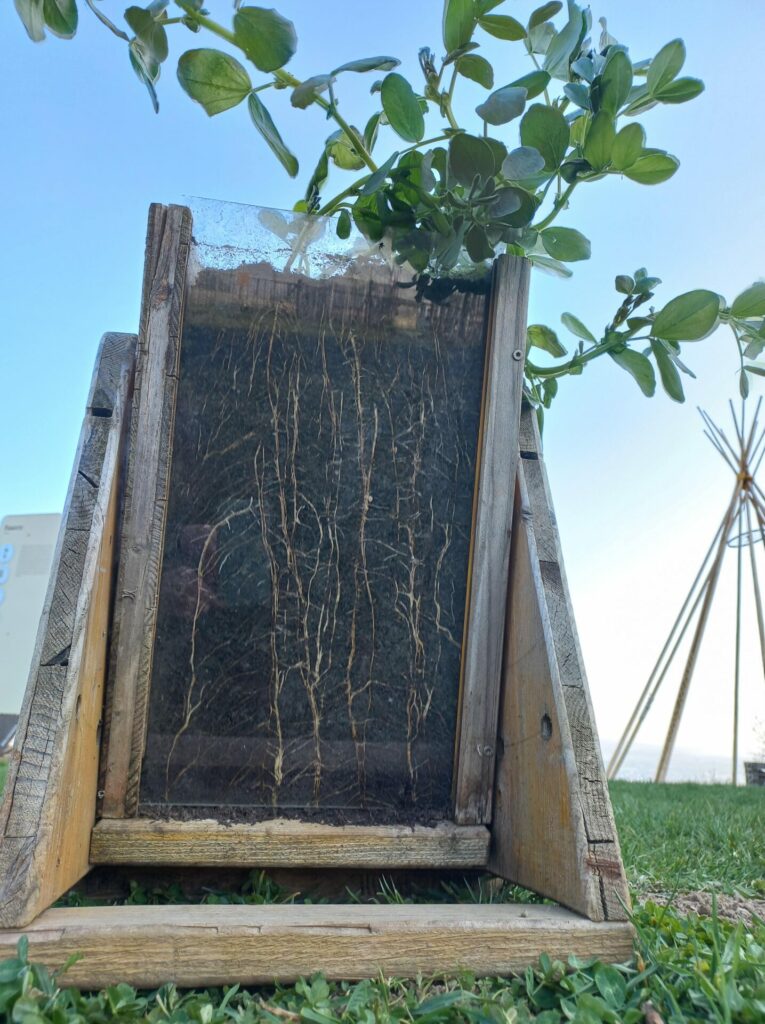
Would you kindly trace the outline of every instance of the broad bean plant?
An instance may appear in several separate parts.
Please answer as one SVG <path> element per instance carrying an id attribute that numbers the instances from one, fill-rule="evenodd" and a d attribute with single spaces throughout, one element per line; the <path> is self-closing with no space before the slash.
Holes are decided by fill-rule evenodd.
<path id="1" fill-rule="evenodd" d="M 526 257 L 534 267 L 567 278 L 571 264 L 591 257 L 586 233 L 569 224 L 575 192 L 615 174 L 644 186 L 659 185 L 674 175 L 680 163 L 672 154 L 649 145 L 643 119 L 656 105 L 688 103 L 704 91 L 702 80 L 683 74 L 687 51 L 681 39 L 671 40 L 653 58 L 633 60 L 627 47 L 610 34 L 604 18 L 593 34 L 590 13 L 573 0 L 542 3 L 524 22 L 504 12 L 505 0 L 444 0 L 439 53 L 426 47 L 419 50 L 419 75 L 413 82 L 396 70 L 401 62 L 393 56 L 364 57 L 299 78 L 285 69 L 298 49 L 295 25 L 275 10 L 235 2 L 225 24 L 214 19 L 198 0 L 155 0 L 146 7 L 128 6 L 119 24 L 104 12 L 100 0 L 84 0 L 90 10 L 127 48 L 130 63 L 158 111 L 157 84 L 169 53 L 168 30 L 177 28 L 216 45 L 189 47 L 177 61 L 180 87 L 212 117 L 239 106 L 290 177 L 299 175 L 298 163 L 267 108 L 268 90 L 288 90 L 295 110 L 318 109 L 333 125 L 295 209 L 308 214 L 335 215 L 337 235 L 348 238 L 353 223 L 372 243 L 386 239 L 398 261 L 410 267 L 419 293 L 436 296 L 471 265 L 483 269 L 500 251 Z M 570 312 L 562 315 L 567 341 L 548 325 L 529 325 L 525 389 L 541 415 L 555 397 L 560 377 L 581 374 L 588 363 L 605 355 L 630 374 L 645 395 L 654 395 L 658 381 L 673 401 L 684 402 L 683 375 L 694 375 L 681 359 L 681 344 L 704 339 L 723 322 L 732 330 L 740 361 L 740 392 L 746 398 L 752 374 L 765 376 L 765 367 L 755 362 L 765 347 L 765 281 L 753 284 L 729 303 L 715 291 L 698 289 L 679 295 L 657 310 L 651 303 L 660 280 L 643 269 L 615 277 L 618 307 L 603 331 L 592 330 Z M 78 22 L 77 0 L 14 0 L 29 37 L 38 42 L 48 33 L 67 40 L 75 35 Z M 363 127 L 351 124 L 343 117 L 341 93 L 366 79 L 371 111 Z M 466 79 L 487 93 L 467 124 L 457 120 L 454 95 Z M 480 49 L 487 39 L 500 40 L 510 49 L 501 59 L 501 76 Z M 349 182 L 333 197 L 326 194 L 331 167 L 347 173 Z"/>

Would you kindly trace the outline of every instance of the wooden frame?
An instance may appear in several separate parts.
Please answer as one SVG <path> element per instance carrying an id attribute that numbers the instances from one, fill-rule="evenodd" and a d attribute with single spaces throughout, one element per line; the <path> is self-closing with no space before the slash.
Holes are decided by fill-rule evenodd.
<path id="1" fill-rule="evenodd" d="M 150 207 L 130 446 L 114 617 L 109 690 L 105 721 L 105 762 L 102 774 L 100 813 L 107 817 L 121 817 L 135 813 L 145 732 L 149 681 L 153 650 L 153 628 L 157 606 L 164 537 L 164 517 L 168 492 L 186 274 L 190 243 L 191 215 L 186 207 L 154 205 Z"/>
<path id="2" fill-rule="evenodd" d="M 559 901 L 595 920 L 626 920 L 629 897 L 561 553 L 559 539 L 534 411 L 526 406 L 521 415 L 520 451 L 508 600 L 503 698 L 499 730 L 500 758 L 495 779 L 495 812 L 490 870 Z"/>
<path id="3" fill-rule="evenodd" d="M 482 867 L 487 864 L 490 834 L 486 826 L 460 827 L 446 823 L 433 827 L 413 826 L 337 826 L 282 819 L 251 824 L 222 824 L 216 821 L 155 821 L 142 818 L 128 819 L 103 819 L 93 828 L 90 859 L 93 864 L 182 865 L 283 867 L 408 869 L 425 868 L 452 869 Z"/>
<path id="4" fill-rule="evenodd" d="M 105 757 L 100 814 L 107 819 L 136 815 L 145 737 L 173 444 L 176 395 L 192 215 L 185 207 L 152 207 L 150 214 L 126 501 L 116 601 L 105 737 Z M 502 668 L 502 636 L 506 601 L 519 414 L 522 390 L 529 269 L 527 261 L 503 256 L 495 262 L 488 320 L 478 461 L 474 494 L 473 529 L 465 619 L 455 755 L 453 821 L 462 826 L 485 824 L 491 820 L 492 786 L 496 753 L 496 731 Z"/>
<path id="5" fill-rule="evenodd" d="M 106 334 L 101 343 L 65 507 L 26 692 L 0 814 L 0 925 L 22 924 L 31 920 L 88 870 L 90 834 L 95 818 L 101 714 L 110 616 L 118 506 L 118 479 L 132 377 L 135 343 L 134 335 Z"/>
<path id="6" fill-rule="evenodd" d="M 500 260 L 492 306 L 468 612 L 474 630 L 465 647 L 464 712 L 459 724 L 455 822 L 429 827 L 324 825 L 280 820 L 232 827 L 209 821 L 156 821 L 132 817 L 137 797 L 135 751 L 143 748 L 143 695 L 132 684 L 151 669 L 150 630 L 156 602 L 168 477 L 190 219 L 184 207 L 152 207 L 135 395 L 131 405 L 135 337 L 105 335 L 92 386 L 0 819 L 0 958 L 10 955 L 25 925 L 32 957 L 54 967 L 75 951 L 85 954 L 66 979 L 87 988 L 122 980 L 146 988 L 167 981 L 187 985 L 287 981 L 319 969 L 335 979 L 466 970 L 505 975 L 534 962 L 543 951 L 562 960 L 570 954 L 627 960 L 632 948 L 629 901 L 533 411 L 519 412 L 528 267 L 518 261 Z M 247 867 L 357 871 L 483 868 L 558 900 L 562 907 L 526 905 L 347 905 L 118 907 L 45 910 L 94 864 Z M 113 742 L 97 782 L 102 713 Z M 109 672 L 113 685 L 104 706 L 108 631 L 112 634 Z M 495 443 L 502 436 L 514 439 L 510 455 Z M 128 472 L 122 455 L 129 442 L 133 450 Z"/>
<path id="7" fill-rule="evenodd" d="M 83 956 L 66 974 L 66 983 L 92 989 L 120 982 L 150 989 L 171 980 L 179 986 L 286 983 L 320 969 L 329 979 L 359 979 L 363 977 L 437 975 L 465 970 L 481 975 L 504 975 L 521 971 L 543 953 L 566 962 L 569 955 L 620 962 L 632 955 L 632 931 L 626 924 L 596 924 L 558 907 L 539 905 L 440 905 L 314 906 L 164 906 L 81 908 L 47 911 L 26 932 L 31 957 L 54 967 L 75 951 Z M 0 959 L 12 955 L 21 932 L 0 932 Z"/>

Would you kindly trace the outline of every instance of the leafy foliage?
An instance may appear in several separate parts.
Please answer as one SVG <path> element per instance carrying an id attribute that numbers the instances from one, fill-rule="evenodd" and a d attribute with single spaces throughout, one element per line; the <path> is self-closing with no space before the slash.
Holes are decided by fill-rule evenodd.
<path id="1" fill-rule="evenodd" d="M 318 107 L 335 123 L 296 210 L 337 215 L 337 234 L 348 238 L 352 221 L 371 241 L 389 244 L 395 258 L 426 280 L 482 268 L 500 252 L 527 257 L 535 268 L 570 277 L 570 264 L 590 257 L 590 242 L 576 226 L 556 222 L 570 211 L 573 192 L 615 175 L 645 186 L 661 184 L 676 173 L 680 162 L 671 153 L 648 145 L 645 126 L 636 119 L 660 104 L 677 105 L 697 97 L 704 88 L 700 79 L 681 75 L 687 57 L 683 40 L 670 40 L 653 58 L 634 61 L 628 48 L 609 33 L 604 18 L 596 40 L 589 11 L 574 0 L 543 2 L 524 23 L 499 10 L 504 0 L 444 0 L 441 57 L 425 47 L 418 52 L 422 78 L 412 82 L 395 69 L 400 61 L 388 56 L 360 58 L 301 80 L 284 69 L 297 50 L 294 24 L 274 10 L 235 2 L 230 28 L 213 20 L 197 0 L 172 0 L 180 15 L 169 17 L 169 0 L 154 0 L 147 7 L 131 6 L 124 12 L 127 32 L 112 22 L 94 0 L 84 0 L 97 17 L 128 45 L 131 65 L 158 108 L 156 85 L 169 53 L 167 31 L 173 24 L 214 35 L 265 79 L 254 81 L 242 62 L 224 49 L 203 47 L 186 50 L 178 59 L 178 77 L 184 90 L 212 117 L 247 102 L 251 123 L 291 177 L 299 174 L 298 162 L 274 122 L 263 97 L 267 89 L 289 90 L 294 109 Z M 632 376 L 645 395 L 653 395 L 658 381 L 673 400 L 684 401 L 680 344 L 701 339 L 725 322 L 732 328 L 741 358 L 741 393 L 747 394 L 751 375 L 765 375 L 765 367 L 755 362 L 765 345 L 765 284 L 754 284 L 728 306 L 714 291 L 699 288 L 671 300 L 658 313 L 648 304 L 659 281 L 643 272 L 617 277 L 617 290 L 626 297 L 605 331 L 573 332 L 579 343 L 572 357 L 543 367 L 528 359 L 526 393 L 541 411 L 552 402 L 560 376 L 580 374 L 591 360 L 605 354 Z M 77 30 L 77 0 L 13 0 L 28 34 L 36 42 L 49 33 L 70 39 Z M 384 73 L 371 85 L 371 113 L 363 130 L 346 123 L 337 93 L 347 74 Z M 453 110 L 455 89 L 466 80 L 488 91 L 470 125 L 459 124 Z M 496 68 L 479 50 L 487 37 L 512 47 Z M 352 174 L 354 179 L 331 199 L 323 196 L 332 168 Z M 507 83 L 514 55 L 532 65 Z M 540 346 L 553 359 L 563 359 L 564 344 Z M 539 348 L 540 331 L 530 333 L 530 345 Z"/>

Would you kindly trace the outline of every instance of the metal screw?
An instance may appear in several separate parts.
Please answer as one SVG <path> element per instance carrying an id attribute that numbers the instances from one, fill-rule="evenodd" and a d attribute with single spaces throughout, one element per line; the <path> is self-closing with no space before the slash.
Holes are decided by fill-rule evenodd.
<path id="1" fill-rule="evenodd" d="M 523 357 L 523 352 L 519 349 L 515 349 L 512 354 L 512 358 L 516 361 L 520 361 Z"/>
<path id="2" fill-rule="evenodd" d="M 103 790 L 98 790 L 97 795 L 97 797 L 99 800 L 104 798 L 105 796 L 105 791 Z"/>

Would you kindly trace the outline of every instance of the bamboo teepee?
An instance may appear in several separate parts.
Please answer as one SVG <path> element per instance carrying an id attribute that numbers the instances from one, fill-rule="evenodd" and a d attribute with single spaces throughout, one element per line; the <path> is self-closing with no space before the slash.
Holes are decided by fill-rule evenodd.
<path id="1" fill-rule="evenodd" d="M 731 401 L 730 406 L 735 433 L 732 441 L 705 411 L 699 410 L 705 425 L 704 433 L 735 475 L 733 492 L 716 533 L 609 763 L 607 773 L 609 780 L 616 777 L 667 675 L 685 635 L 695 620 L 695 628 L 654 780 L 660 782 L 665 780 L 702 642 L 711 611 L 727 547 L 735 548 L 737 561 L 733 736 L 732 741 L 732 784 L 737 785 L 742 604 L 744 548 L 748 548 L 761 654 L 765 673 L 765 623 L 754 543 L 765 540 L 765 494 L 757 483 L 756 474 L 765 455 L 765 427 L 759 428 L 761 398 L 757 404 L 751 423 L 747 429 L 745 402 L 738 417 Z"/>

